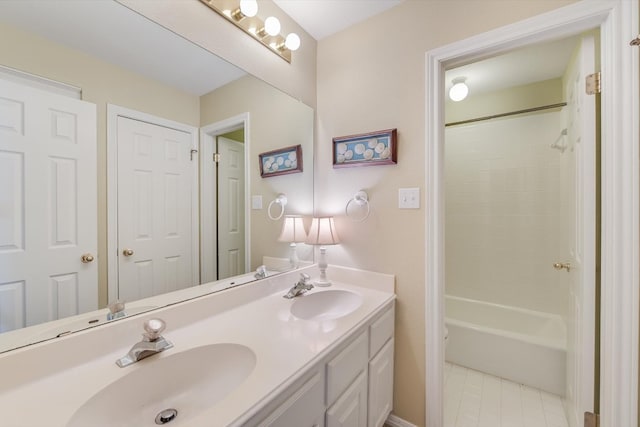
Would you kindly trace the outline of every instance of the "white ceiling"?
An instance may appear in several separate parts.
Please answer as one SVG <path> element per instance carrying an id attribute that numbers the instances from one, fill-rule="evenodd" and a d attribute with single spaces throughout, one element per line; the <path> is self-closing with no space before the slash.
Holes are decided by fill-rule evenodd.
<path id="1" fill-rule="evenodd" d="M 273 0 L 287 14 L 292 18 L 308 33 L 317 40 L 320 40 L 380 13 L 399 4 L 405 0 Z"/>

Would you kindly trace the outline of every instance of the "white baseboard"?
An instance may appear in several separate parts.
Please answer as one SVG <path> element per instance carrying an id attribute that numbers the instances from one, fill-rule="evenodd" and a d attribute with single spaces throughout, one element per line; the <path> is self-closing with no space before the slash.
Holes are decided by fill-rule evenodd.
<path id="1" fill-rule="evenodd" d="M 393 427 L 418 427 L 398 417 L 393 414 L 390 414 L 385 423 L 386 426 Z"/>

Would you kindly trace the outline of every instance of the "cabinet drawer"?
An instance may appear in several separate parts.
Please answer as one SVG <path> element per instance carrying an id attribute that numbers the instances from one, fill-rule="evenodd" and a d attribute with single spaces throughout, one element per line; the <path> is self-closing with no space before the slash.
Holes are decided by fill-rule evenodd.
<path id="1" fill-rule="evenodd" d="M 370 330 L 369 357 L 372 359 L 394 333 L 394 306 L 393 306 L 372 324 L 371 323 Z"/>
<path id="2" fill-rule="evenodd" d="M 365 331 L 345 348 L 326 365 L 327 383 L 326 401 L 329 406 L 336 400 L 361 372 L 367 366 L 368 360 L 368 336 L 367 331 Z"/>

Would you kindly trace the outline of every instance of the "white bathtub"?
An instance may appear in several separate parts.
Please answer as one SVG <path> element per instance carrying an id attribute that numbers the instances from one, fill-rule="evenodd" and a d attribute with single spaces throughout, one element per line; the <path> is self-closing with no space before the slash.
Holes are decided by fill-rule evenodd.
<path id="1" fill-rule="evenodd" d="M 564 322 L 560 316 L 556 315 L 452 296 L 445 296 L 445 324 L 448 329 L 448 341 L 446 351 L 446 360 L 450 362 L 497 376 L 563 396 L 565 392 L 566 350 L 566 330 Z"/>

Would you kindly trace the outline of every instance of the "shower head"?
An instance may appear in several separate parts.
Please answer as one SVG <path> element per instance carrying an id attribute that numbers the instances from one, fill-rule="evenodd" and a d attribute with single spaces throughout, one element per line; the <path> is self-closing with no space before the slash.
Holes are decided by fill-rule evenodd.
<path id="1" fill-rule="evenodd" d="M 550 148 L 559 150 L 562 154 L 565 151 L 568 145 L 565 137 L 567 136 L 567 130 L 565 127 L 560 133 L 560 134 L 556 140 L 551 144 L 550 143 Z"/>

